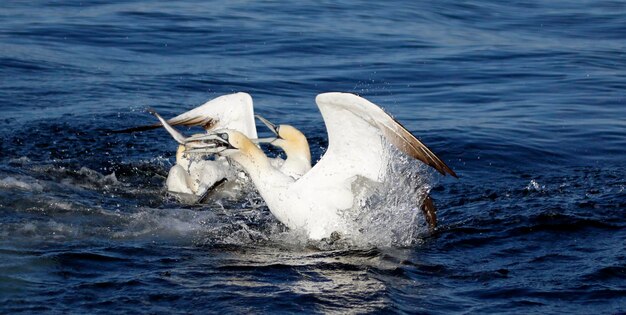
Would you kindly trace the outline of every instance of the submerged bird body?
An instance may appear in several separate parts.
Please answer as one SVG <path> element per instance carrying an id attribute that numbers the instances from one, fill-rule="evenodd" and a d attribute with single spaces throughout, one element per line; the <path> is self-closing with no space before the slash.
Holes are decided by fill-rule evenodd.
<path id="1" fill-rule="evenodd" d="M 215 129 L 225 128 L 236 129 L 254 140 L 257 136 L 252 98 L 248 93 L 238 93 L 221 96 L 207 102 L 202 105 L 177 116 L 167 121 L 154 112 L 161 124 L 139 127 L 130 130 L 144 130 L 162 125 L 180 144 L 185 137 L 172 127 L 177 125 L 192 126 L 200 126 L 208 132 Z M 213 160 L 206 160 L 199 156 L 192 156 L 184 153 L 184 147 L 179 146 L 176 156 L 176 164 L 171 168 L 166 181 L 166 187 L 169 192 L 177 195 L 184 194 L 194 197 L 182 196 L 184 200 L 194 203 L 200 200 L 214 187 L 225 180 L 236 178 L 237 174 L 229 165 L 227 160 L 223 158 L 217 158 Z"/>
<path id="2" fill-rule="evenodd" d="M 304 231 L 312 240 L 328 237 L 334 232 L 349 234 L 354 232 L 347 214 L 359 206 L 359 185 L 365 181 L 378 183 L 384 180 L 387 168 L 392 161 L 385 147 L 386 142 L 390 142 L 403 152 L 420 160 L 444 174 L 456 175 L 447 165 L 396 121 L 377 106 L 358 96 L 346 93 L 326 93 L 318 95 L 316 101 L 325 121 L 329 139 L 329 146 L 327 152 L 313 168 L 297 180 L 272 167 L 268 158 L 253 142 L 240 132 L 233 130 L 221 130 L 207 136 L 189 138 L 184 142 L 197 145 L 195 152 L 211 152 L 226 156 L 240 165 L 248 174 L 274 216 L 289 228 Z M 210 143 L 210 148 L 202 149 L 198 143 Z M 221 143 L 221 147 L 214 147 Z"/>
<path id="3" fill-rule="evenodd" d="M 185 146 L 179 145 L 176 156 L 176 163 L 170 170 L 166 182 L 166 187 L 170 193 L 191 195 L 197 197 L 190 200 L 193 204 L 206 195 L 210 189 L 215 187 L 220 181 L 229 177 L 230 173 L 230 168 L 226 159 L 207 160 L 189 157 L 184 154 Z"/>

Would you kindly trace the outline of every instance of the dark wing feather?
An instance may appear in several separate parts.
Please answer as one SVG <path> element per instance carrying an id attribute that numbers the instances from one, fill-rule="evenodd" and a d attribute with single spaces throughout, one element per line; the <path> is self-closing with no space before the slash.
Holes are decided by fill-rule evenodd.
<path id="1" fill-rule="evenodd" d="M 211 130 L 213 126 L 215 126 L 216 122 L 217 121 L 209 117 L 199 117 L 186 117 L 183 119 L 177 119 L 177 117 L 168 120 L 168 123 L 172 126 L 181 126 L 181 125 L 190 127 L 193 126 L 199 126 L 207 130 Z M 119 130 L 109 131 L 112 133 L 130 133 L 151 130 L 156 129 L 162 126 L 159 122 L 154 124 L 135 127 Z"/>
<path id="2" fill-rule="evenodd" d="M 403 152 L 415 158 L 432 167 L 442 174 L 448 174 L 454 177 L 458 177 L 454 171 L 448 166 L 431 150 L 424 144 L 414 136 L 401 124 L 387 113 L 383 111 L 387 119 L 391 123 L 378 123 L 379 127 L 388 140 L 391 142 Z"/>

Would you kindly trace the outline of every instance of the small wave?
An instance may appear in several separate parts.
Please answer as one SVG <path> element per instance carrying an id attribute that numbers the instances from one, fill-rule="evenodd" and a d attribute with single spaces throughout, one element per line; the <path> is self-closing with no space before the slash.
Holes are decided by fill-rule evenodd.
<path id="1" fill-rule="evenodd" d="M 525 191 L 530 192 L 544 192 L 546 187 L 544 186 L 546 185 L 540 185 L 535 179 L 531 180 L 527 186 L 526 185 Z"/>
<path id="2" fill-rule="evenodd" d="M 93 190 L 101 190 L 108 191 L 120 187 L 129 186 L 118 180 L 116 173 L 104 174 L 84 166 L 77 169 L 69 166 L 62 166 L 45 164 L 32 166 L 29 170 L 35 177 L 40 178 L 50 186 L 50 189 L 59 190 L 64 186 L 66 191 L 68 187 Z M 60 185 L 62 187 L 56 187 Z"/>
<path id="3" fill-rule="evenodd" d="M 19 158 L 14 158 L 9 160 L 9 164 L 16 165 L 26 165 L 32 163 L 31 159 L 25 156 L 23 156 Z"/>
<path id="4" fill-rule="evenodd" d="M 0 188 L 9 189 L 18 189 L 30 191 L 34 191 L 38 192 L 43 191 L 43 186 L 33 179 L 27 179 L 23 178 L 19 179 L 10 176 L 0 180 Z"/>

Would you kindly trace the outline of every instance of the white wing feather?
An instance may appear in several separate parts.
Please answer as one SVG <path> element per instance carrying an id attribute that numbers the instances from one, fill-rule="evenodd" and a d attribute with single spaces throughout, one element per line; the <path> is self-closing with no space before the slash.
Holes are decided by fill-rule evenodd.
<path id="1" fill-rule="evenodd" d="M 321 197 L 326 205 L 319 209 L 346 209 L 351 207 L 354 197 L 352 190 L 352 182 L 360 176 L 375 181 L 380 181 L 388 162 L 388 157 L 384 154 L 383 141 L 383 133 L 372 121 L 369 110 L 371 106 L 378 107 L 366 100 L 355 95 L 346 93 L 326 93 L 316 96 L 316 102 L 323 117 L 327 128 L 329 143 L 328 150 L 321 159 L 314 167 L 295 183 L 293 189 L 308 191 Z"/>
<path id="2" fill-rule="evenodd" d="M 251 139 L 257 138 L 256 124 L 255 124 L 253 104 L 251 96 L 246 93 L 241 92 L 233 94 L 224 95 L 211 100 L 195 108 L 166 121 L 172 126 L 199 126 L 208 131 L 216 129 L 230 129 L 237 130 L 243 133 Z M 110 131 L 113 133 L 126 133 L 149 130 L 158 128 L 163 124 L 157 123 L 155 124 L 136 127 L 120 130 Z M 171 130 L 168 131 L 172 134 Z"/>
<path id="3" fill-rule="evenodd" d="M 376 127 L 371 125 L 366 114 L 362 109 L 364 102 L 372 104 L 363 99 L 351 94 L 337 93 L 325 93 L 317 96 L 316 101 L 325 121 L 329 139 L 329 146 L 327 151 L 319 162 L 307 173 L 288 187 L 284 195 L 273 198 L 264 197 L 273 214 L 282 222 L 291 228 L 301 228 L 307 231 L 310 238 L 315 239 L 327 237 L 334 231 L 344 232 L 349 230 L 340 212 L 342 210 L 352 209 L 356 194 L 352 191 L 353 182 L 361 177 L 376 181 L 380 180 L 388 159 L 384 154 L 382 136 L 382 132 Z"/>
<path id="4" fill-rule="evenodd" d="M 254 116 L 253 102 L 251 96 L 246 93 L 240 92 L 234 94 L 224 95 L 211 100 L 202 105 L 168 120 L 168 123 L 173 126 L 179 125 L 196 126 L 201 126 L 207 130 L 220 129 L 233 129 L 241 132 L 251 139 L 257 138 L 256 126 Z"/>
<path id="5" fill-rule="evenodd" d="M 307 229 L 311 238 L 316 239 L 327 236 L 334 231 L 350 230 L 345 225 L 340 211 L 351 209 L 354 205 L 356 193 L 353 183 L 360 178 L 376 182 L 382 181 L 392 158 L 385 147 L 387 141 L 402 151 L 432 166 L 442 173 L 455 174 L 431 151 L 378 106 L 354 94 L 333 92 L 320 94 L 315 99 L 327 127 L 329 143 L 328 150 L 317 164 L 289 188 L 286 196 L 291 202 L 283 207 L 277 207 L 271 211 L 283 222 L 289 222 L 288 225 Z"/>

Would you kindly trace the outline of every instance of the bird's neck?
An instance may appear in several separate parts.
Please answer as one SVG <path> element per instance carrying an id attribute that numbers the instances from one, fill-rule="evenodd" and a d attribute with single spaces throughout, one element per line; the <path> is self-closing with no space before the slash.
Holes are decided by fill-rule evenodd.
<path id="1" fill-rule="evenodd" d="M 283 149 L 287 156 L 287 158 L 282 168 L 297 169 L 301 169 L 305 172 L 311 168 L 311 156 L 309 147 L 308 143 L 305 139 L 304 141 L 292 141 L 287 143 L 283 145 Z"/>
<path id="2" fill-rule="evenodd" d="M 293 178 L 282 173 L 277 169 L 270 165 L 270 161 L 263 151 L 250 142 L 250 145 L 240 148 L 238 153 L 229 156 L 242 167 L 250 177 L 257 189 L 268 205 L 272 210 L 272 206 L 276 201 L 281 193 L 284 193 L 288 186 L 294 182 Z"/>
<path id="3" fill-rule="evenodd" d="M 179 145 L 177 150 L 176 157 L 176 164 L 180 165 L 187 170 L 188 170 L 190 162 L 191 161 L 187 158 L 185 156 L 184 151 L 185 153 L 185 148 L 183 145 Z"/>
<path id="4" fill-rule="evenodd" d="M 293 177 L 299 178 L 311 169 L 311 163 L 310 159 L 303 155 L 297 154 L 290 154 L 287 158 L 281 167 L 281 171 L 286 174 Z"/>

